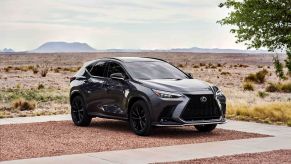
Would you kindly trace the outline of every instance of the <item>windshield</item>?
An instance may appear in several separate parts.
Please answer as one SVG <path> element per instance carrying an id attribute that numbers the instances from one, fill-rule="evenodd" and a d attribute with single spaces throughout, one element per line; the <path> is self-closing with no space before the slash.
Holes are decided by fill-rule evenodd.
<path id="1" fill-rule="evenodd" d="M 148 62 L 143 61 L 139 62 L 129 62 L 124 65 L 126 65 L 128 69 L 127 69 L 131 76 L 136 79 L 148 80 L 155 79 L 187 79 L 188 77 L 182 72 L 181 71 L 170 64 L 165 62 L 158 61 Z"/>

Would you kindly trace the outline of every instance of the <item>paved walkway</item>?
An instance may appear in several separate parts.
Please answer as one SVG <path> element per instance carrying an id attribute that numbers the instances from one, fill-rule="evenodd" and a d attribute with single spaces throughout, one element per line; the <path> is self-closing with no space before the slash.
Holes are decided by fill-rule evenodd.
<path id="1" fill-rule="evenodd" d="M 28 159 L 21 160 L 7 161 L 1 162 L 4 164 L 42 163 L 46 164 L 55 163 L 67 163 L 75 164 L 84 163 L 88 164 L 93 163 L 143 163 L 164 162 L 194 159 L 236 154 L 249 153 L 262 152 L 283 149 L 291 149 L 291 127 L 269 125 L 249 122 L 235 121 L 230 121 L 227 123 L 218 127 L 218 128 L 263 134 L 272 135 L 272 137 L 257 138 L 236 140 L 222 141 L 193 144 L 178 145 L 161 147 L 133 149 L 114 151 L 68 155 Z M 69 115 L 65 115 L 61 116 L 41 116 L 33 118 L 29 118 L 21 121 L 21 119 L 6 119 L 0 120 L 0 125 L 12 123 L 28 123 L 29 121 L 34 122 L 45 122 L 40 118 L 44 118 L 45 121 L 59 121 L 63 117 L 65 121 L 69 119 Z"/>

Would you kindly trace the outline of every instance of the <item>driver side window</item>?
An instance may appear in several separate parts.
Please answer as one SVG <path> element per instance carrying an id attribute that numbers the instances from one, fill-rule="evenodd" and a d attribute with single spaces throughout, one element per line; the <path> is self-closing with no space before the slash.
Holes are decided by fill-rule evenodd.
<path id="1" fill-rule="evenodd" d="M 122 73 L 125 77 L 126 79 L 127 77 L 126 72 L 124 70 L 119 64 L 112 62 L 110 62 L 109 65 L 107 75 L 107 77 L 110 77 L 111 74 L 116 73 Z"/>

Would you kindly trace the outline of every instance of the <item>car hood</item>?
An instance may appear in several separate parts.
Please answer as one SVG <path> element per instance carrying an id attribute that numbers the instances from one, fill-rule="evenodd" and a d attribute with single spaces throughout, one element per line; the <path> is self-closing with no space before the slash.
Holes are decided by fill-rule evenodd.
<path id="1" fill-rule="evenodd" d="M 212 91 L 210 84 L 209 84 L 206 82 L 196 79 L 156 79 L 152 80 L 138 80 L 147 87 L 154 89 L 162 90 L 164 91 L 179 92 L 186 93 L 190 92 L 207 91 Z"/>

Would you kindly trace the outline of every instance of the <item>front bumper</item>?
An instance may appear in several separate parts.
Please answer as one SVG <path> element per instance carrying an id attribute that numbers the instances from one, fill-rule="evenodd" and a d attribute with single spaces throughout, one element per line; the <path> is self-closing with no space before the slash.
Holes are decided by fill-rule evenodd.
<path id="1" fill-rule="evenodd" d="M 219 97 L 214 96 L 215 103 L 217 103 L 219 112 L 221 113 L 220 117 L 215 119 L 203 119 L 203 118 L 190 121 L 186 121 L 181 117 L 182 113 L 186 108 L 190 100 L 190 98 L 185 95 L 181 97 L 176 99 L 171 99 L 159 98 L 155 97 L 152 101 L 152 125 L 157 126 L 182 126 L 193 125 L 214 124 L 222 124 L 226 122 L 225 117 L 225 97 L 222 99 L 217 98 Z M 170 110 L 166 107 L 168 107 L 170 106 L 172 107 L 172 111 L 170 115 L 169 119 L 165 119 L 161 118 L 162 112 L 166 111 L 164 110 Z M 193 95 L 213 95 L 213 91 L 200 91 L 198 92 L 185 93 L 188 95 L 190 94 Z"/>

